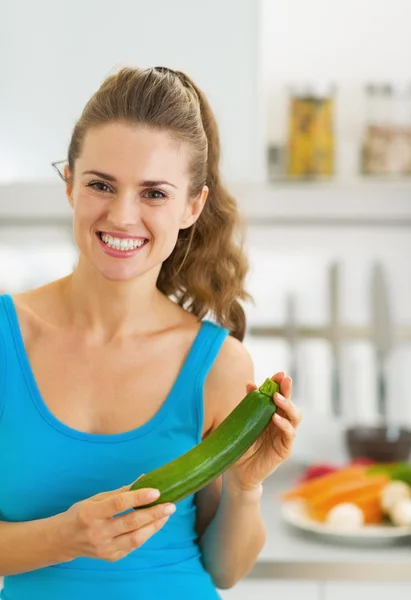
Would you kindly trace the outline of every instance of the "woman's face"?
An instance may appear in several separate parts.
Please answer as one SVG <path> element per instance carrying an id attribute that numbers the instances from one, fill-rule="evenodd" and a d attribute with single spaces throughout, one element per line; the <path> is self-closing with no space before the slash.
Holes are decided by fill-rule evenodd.
<path id="1" fill-rule="evenodd" d="M 105 278 L 115 281 L 127 281 L 154 270 L 158 273 L 162 264 L 172 252 L 175 246 L 179 230 L 193 224 L 200 214 L 207 197 L 207 187 L 203 188 L 202 194 L 193 202 L 188 199 L 189 180 L 187 171 L 188 159 L 188 147 L 172 139 L 166 132 L 119 123 L 113 123 L 87 130 L 81 155 L 76 161 L 74 176 L 67 186 L 67 194 L 74 213 L 74 234 L 81 256 Z"/>

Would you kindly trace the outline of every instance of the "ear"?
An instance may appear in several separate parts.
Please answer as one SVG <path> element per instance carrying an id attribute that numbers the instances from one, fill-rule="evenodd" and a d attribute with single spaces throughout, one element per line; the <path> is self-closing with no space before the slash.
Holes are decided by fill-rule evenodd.
<path id="1" fill-rule="evenodd" d="M 73 187 L 72 178 L 68 164 L 65 164 L 64 169 L 64 178 L 66 182 L 66 195 L 70 205 L 73 209 L 73 200 L 72 195 Z"/>
<path id="2" fill-rule="evenodd" d="M 180 226 L 181 229 L 185 229 L 190 227 L 199 217 L 205 205 L 209 193 L 209 189 L 207 186 L 203 186 L 203 188 L 200 194 L 193 201 L 188 203 L 184 217 Z"/>

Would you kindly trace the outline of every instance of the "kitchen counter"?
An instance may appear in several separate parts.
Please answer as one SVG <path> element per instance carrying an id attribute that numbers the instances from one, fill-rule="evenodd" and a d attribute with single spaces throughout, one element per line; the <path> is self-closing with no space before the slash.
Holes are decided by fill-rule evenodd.
<path id="1" fill-rule="evenodd" d="M 267 579 L 333 581 L 331 580 L 411 582 L 411 541 L 403 542 L 399 545 L 374 547 L 339 545 L 296 530 L 282 521 L 281 514 L 281 506 L 275 499 L 276 495 L 288 488 L 302 470 L 300 466 L 290 461 L 281 467 L 265 481 L 262 503 L 262 511 L 267 529 L 267 539 L 257 562 L 247 578 Z"/>

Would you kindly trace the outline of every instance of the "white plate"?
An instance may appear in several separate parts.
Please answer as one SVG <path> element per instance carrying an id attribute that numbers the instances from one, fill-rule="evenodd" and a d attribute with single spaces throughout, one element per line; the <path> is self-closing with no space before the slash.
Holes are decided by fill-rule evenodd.
<path id="1" fill-rule="evenodd" d="M 348 530 L 343 530 L 311 519 L 307 514 L 304 502 L 297 500 L 283 504 L 282 511 L 282 516 L 285 522 L 295 528 L 306 533 L 313 534 L 327 541 L 350 544 L 361 545 L 365 544 L 376 545 L 390 545 L 406 540 L 411 541 L 411 527 L 403 527 L 388 525 L 366 525 L 359 528 Z"/>

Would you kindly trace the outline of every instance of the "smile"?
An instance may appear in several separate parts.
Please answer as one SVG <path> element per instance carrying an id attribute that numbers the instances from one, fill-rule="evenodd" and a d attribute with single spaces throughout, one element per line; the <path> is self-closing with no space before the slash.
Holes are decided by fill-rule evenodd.
<path id="1" fill-rule="evenodd" d="M 100 232 L 98 235 L 102 242 L 110 248 L 116 250 L 125 252 L 139 248 L 146 244 L 148 240 L 146 239 L 122 238 L 112 237 L 111 235 Z"/>

